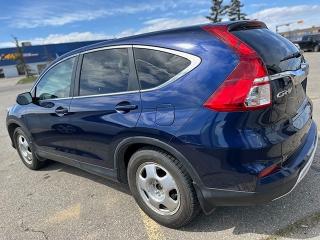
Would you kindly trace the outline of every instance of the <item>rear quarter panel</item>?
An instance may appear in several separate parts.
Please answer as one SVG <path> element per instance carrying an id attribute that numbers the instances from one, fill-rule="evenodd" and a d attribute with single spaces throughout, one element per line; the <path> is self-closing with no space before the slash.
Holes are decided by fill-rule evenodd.
<path id="1" fill-rule="evenodd" d="M 177 131 L 192 115 L 198 109 L 199 109 L 208 98 L 218 87 L 237 65 L 238 61 L 237 55 L 223 43 L 203 30 L 199 26 L 194 28 L 178 30 L 174 32 L 162 33 L 148 37 L 135 39 L 131 44 L 154 46 L 177 50 L 197 56 L 201 58 L 201 63 L 193 70 L 170 84 L 156 90 L 141 92 L 142 108 L 142 112 L 137 127 L 156 129 L 174 135 Z M 164 120 L 165 124 L 159 121 L 159 116 L 166 116 L 173 118 Z"/>

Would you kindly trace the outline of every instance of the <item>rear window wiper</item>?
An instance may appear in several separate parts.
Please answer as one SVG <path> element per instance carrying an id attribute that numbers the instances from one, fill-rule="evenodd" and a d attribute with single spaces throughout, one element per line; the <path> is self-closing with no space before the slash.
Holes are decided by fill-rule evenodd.
<path id="1" fill-rule="evenodd" d="M 301 54 L 298 50 L 298 52 L 296 52 L 287 56 L 288 57 L 284 57 L 281 61 L 280 59 L 280 62 L 293 58 L 297 58 L 301 56 Z"/>

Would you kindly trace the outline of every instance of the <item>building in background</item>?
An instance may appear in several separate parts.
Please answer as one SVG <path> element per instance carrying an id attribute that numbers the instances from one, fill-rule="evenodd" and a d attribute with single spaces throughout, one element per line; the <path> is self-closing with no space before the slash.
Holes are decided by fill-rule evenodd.
<path id="1" fill-rule="evenodd" d="M 23 48 L 23 52 L 24 58 L 32 73 L 36 74 L 40 74 L 48 64 L 58 57 L 68 52 L 78 48 L 103 41 L 102 39 L 98 41 L 90 41 L 76 42 L 56 44 L 41 45 L 33 46 L 29 43 L 22 43 Z M 21 75 L 25 75 L 23 69 L 19 69 L 15 60 L 14 61 L 14 56 L 16 52 L 16 48 L 12 47 L 13 48 L 6 48 L 0 49 L 0 78 L 5 78 L 16 77 Z"/>
<path id="2" fill-rule="evenodd" d="M 303 36 L 311 34 L 319 34 L 320 32 L 320 27 L 310 27 L 312 28 L 300 29 L 285 32 L 281 32 L 280 34 L 288 39 L 292 41 L 297 41 L 301 40 Z"/>

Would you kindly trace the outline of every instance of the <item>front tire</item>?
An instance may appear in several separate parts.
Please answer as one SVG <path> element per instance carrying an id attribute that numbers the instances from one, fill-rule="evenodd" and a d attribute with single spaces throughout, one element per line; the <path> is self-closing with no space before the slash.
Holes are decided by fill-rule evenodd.
<path id="1" fill-rule="evenodd" d="M 30 169 L 35 170 L 37 170 L 44 166 L 44 162 L 39 160 L 36 155 L 35 156 L 31 143 L 30 145 L 30 140 L 23 130 L 19 127 L 15 129 L 13 136 L 16 149 L 20 157 L 20 158 L 24 164 L 26 166 Z"/>
<path id="2" fill-rule="evenodd" d="M 314 52 L 319 52 L 320 50 L 320 45 L 316 45 L 314 48 Z"/>
<path id="3" fill-rule="evenodd" d="M 171 228 L 178 228 L 187 224 L 198 214 L 200 209 L 196 194 L 192 184 L 192 180 L 182 165 L 177 159 L 163 151 L 155 148 L 143 148 L 132 155 L 128 165 L 128 181 L 131 192 L 137 203 L 144 212 L 150 217 L 161 224 Z"/>

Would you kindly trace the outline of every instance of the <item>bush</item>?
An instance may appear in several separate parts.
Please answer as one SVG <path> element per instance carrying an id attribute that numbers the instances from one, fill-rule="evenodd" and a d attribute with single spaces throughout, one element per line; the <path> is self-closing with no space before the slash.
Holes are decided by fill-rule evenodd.
<path id="1" fill-rule="evenodd" d="M 17 82 L 17 84 L 21 84 L 32 83 L 38 78 L 35 76 L 31 76 L 29 77 L 25 77 L 21 79 Z"/>

